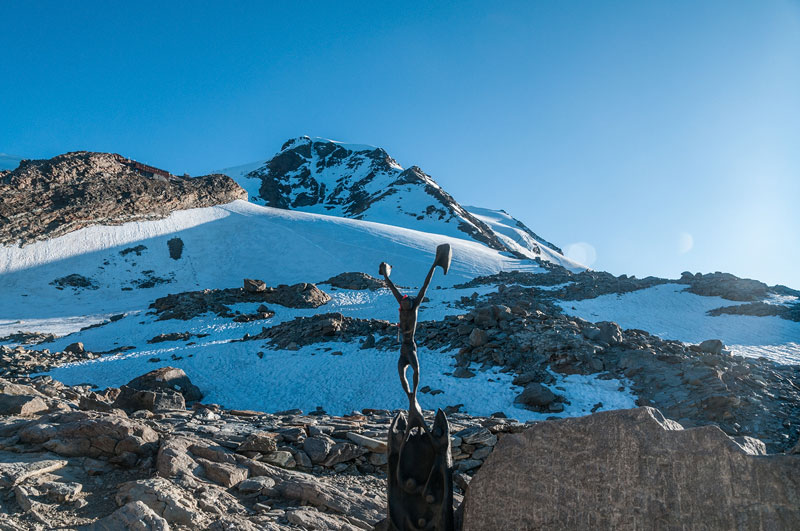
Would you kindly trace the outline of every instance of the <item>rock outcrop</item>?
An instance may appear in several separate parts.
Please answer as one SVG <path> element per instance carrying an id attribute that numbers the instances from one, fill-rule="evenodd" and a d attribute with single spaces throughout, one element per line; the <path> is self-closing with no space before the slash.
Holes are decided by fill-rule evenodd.
<path id="1" fill-rule="evenodd" d="M 96 224 L 120 224 L 132 221 L 165 218 L 171 211 L 229 203 L 238 199 L 247 200 L 247 193 L 227 176 L 218 174 L 194 178 L 174 176 L 164 171 L 141 164 L 116 154 L 87 152 L 72 152 L 46 160 L 23 160 L 16 169 L 0 177 L 0 244 L 26 243 L 59 236 L 84 227 Z"/>
<path id="2" fill-rule="evenodd" d="M 470 483 L 464 503 L 464 531 L 492 529 L 742 529 L 800 529 L 800 455 L 764 455 L 764 446 L 755 439 L 731 439 L 716 427 L 709 426 L 685 430 L 652 408 L 595 413 L 591 416 L 539 423 L 519 434 L 505 437 Z"/>
<path id="3" fill-rule="evenodd" d="M 213 312 L 222 317 L 235 318 L 236 314 L 230 309 L 228 305 L 250 302 L 272 303 L 293 308 L 316 308 L 330 302 L 330 296 L 312 283 L 300 283 L 292 285 L 280 285 L 276 287 L 268 287 L 261 280 L 245 279 L 245 288 L 210 289 L 172 294 L 159 298 L 149 306 L 159 315 L 159 320 L 172 319 L 188 320 L 208 312 Z M 261 313 L 269 316 L 270 312 L 265 306 Z"/>

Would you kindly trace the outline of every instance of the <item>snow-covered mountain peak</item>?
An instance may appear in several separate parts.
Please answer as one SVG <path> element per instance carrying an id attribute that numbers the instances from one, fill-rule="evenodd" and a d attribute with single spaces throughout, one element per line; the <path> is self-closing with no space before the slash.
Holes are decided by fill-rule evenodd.
<path id="1" fill-rule="evenodd" d="M 565 261 L 558 248 L 536 235 L 521 223 L 509 216 L 494 228 L 492 220 L 463 207 L 429 175 L 416 165 L 405 169 L 382 148 L 370 145 L 345 143 L 317 137 L 302 136 L 285 141 L 278 153 L 267 161 L 239 166 L 221 171 L 236 180 L 247 191 L 251 201 L 266 206 L 359 219 L 475 241 L 517 258 L 542 259 L 564 265 L 572 269 L 584 269 L 580 265 Z"/>

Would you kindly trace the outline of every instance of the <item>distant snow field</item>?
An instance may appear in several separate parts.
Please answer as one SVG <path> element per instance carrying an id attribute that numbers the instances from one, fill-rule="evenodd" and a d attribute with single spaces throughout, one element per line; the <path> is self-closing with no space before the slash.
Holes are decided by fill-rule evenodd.
<path id="1" fill-rule="evenodd" d="M 560 303 L 565 312 L 589 321 L 614 321 L 624 328 L 635 328 L 645 330 L 664 339 L 672 339 L 690 343 L 698 343 L 707 339 L 720 339 L 733 354 L 751 357 L 764 357 L 780 363 L 800 364 L 800 323 L 776 317 L 761 317 L 741 315 L 708 316 L 706 311 L 739 303 L 716 297 L 701 296 L 683 291 L 687 286 L 678 284 L 665 284 L 620 295 L 612 294 L 579 301 L 564 301 Z"/>

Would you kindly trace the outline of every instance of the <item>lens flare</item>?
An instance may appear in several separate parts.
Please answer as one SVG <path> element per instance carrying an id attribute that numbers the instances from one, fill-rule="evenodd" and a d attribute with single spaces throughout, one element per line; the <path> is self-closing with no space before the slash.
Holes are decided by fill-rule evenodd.
<path id="1" fill-rule="evenodd" d="M 568 245 L 565 251 L 566 257 L 585 266 L 589 267 L 596 261 L 597 255 L 595 248 L 587 242 L 577 242 Z"/>
<path id="2" fill-rule="evenodd" d="M 678 235 L 677 247 L 679 254 L 684 254 L 688 252 L 693 248 L 694 244 L 694 240 L 692 235 L 685 232 L 683 232 Z"/>

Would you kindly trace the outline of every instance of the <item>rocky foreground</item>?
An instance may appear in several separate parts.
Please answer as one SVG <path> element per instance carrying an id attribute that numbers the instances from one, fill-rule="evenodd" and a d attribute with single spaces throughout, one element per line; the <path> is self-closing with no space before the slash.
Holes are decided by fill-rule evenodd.
<path id="1" fill-rule="evenodd" d="M 5 516 L 0 529 L 85 529 L 90 530 L 247 529 L 383 529 L 385 525 L 386 435 L 395 411 L 367 410 L 340 417 L 314 412 L 287 411 L 275 414 L 230 410 L 197 401 L 201 395 L 181 370 L 165 367 L 137 378 L 121 388 L 95 392 L 88 386 L 68 387 L 48 377 L 0 379 L 0 505 Z M 761 521 L 764 529 L 793 529 L 800 521 L 800 454 L 800 446 L 788 455 L 766 456 L 764 444 L 752 438 L 730 439 L 714 426 L 685 430 L 650 408 L 597 413 L 588 417 L 523 424 L 504 418 L 478 418 L 452 412 L 449 416 L 456 486 L 455 510 L 465 529 L 610 527 L 629 530 L 652 524 L 657 528 L 693 527 L 702 521 L 707 529 L 748 529 Z"/>
<path id="2" fill-rule="evenodd" d="M 87 386 L 68 387 L 47 377 L 0 380 L 0 503 L 8 518 L 0 524 L 1 529 L 85 528 L 96 529 L 371 529 L 385 517 L 386 434 L 395 412 L 372 409 L 337 418 L 320 412 L 289 411 L 275 414 L 230 410 L 198 402 L 200 392 L 179 369 L 162 368 L 137 378 L 124 387 L 96 393 Z M 454 413 L 449 417 L 459 503 L 471 477 L 503 435 L 523 430 L 525 425 L 503 418 L 476 418 Z M 185 409 L 186 401 L 194 402 L 192 409 Z"/>

